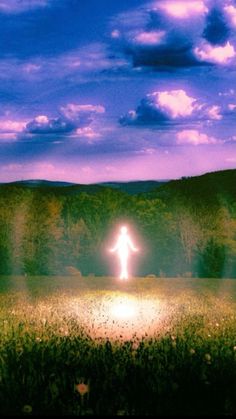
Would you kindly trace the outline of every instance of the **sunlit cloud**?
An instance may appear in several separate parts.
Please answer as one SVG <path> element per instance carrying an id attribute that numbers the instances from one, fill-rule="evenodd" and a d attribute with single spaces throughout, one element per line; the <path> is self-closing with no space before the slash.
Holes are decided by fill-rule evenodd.
<path id="1" fill-rule="evenodd" d="M 220 141 L 215 138 L 207 135 L 196 130 L 184 130 L 177 133 L 177 138 L 176 143 L 179 145 L 188 144 L 198 146 L 196 145 L 216 144 Z"/>
<path id="2" fill-rule="evenodd" d="M 158 106 L 167 112 L 173 119 L 180 117 L 188 116 L 192 114 L 196 106 L 194 104 L 197 100 L 187 95 L 185 91 L 181 90 L 171 91 L 155 92 L 148 96 L 154 99 Z"/>
<path id="3" fill-rule="evenodd" d="M 208 9 L 205 4 L 204 1 L 199 0 L 193 1 L 163 1 L 159 3 L 156 4 L 157 9 L 160 8 L 171 16 L 178 19 L 187 19 L 191 17 L 193 15 L 201 15 L 207 13 Z"/>
<path id="4" fill-rule="evenodd" d="M 235 25 L 236 27 L 236 7 L 232 5 L 228 5 L 224 7 L 224 10 L 228 16 L 230 20 L 234 27 Z"/>
<path id="5" fill-rule="evenodd" d="M 227 64 L 231 59 L 235 57 L 236 53 L 233 45 L 231 45 L 229 41 L 228 41 L 225 46 L 220 46 L 214 47 L 210 44 L 205 43 L 200 47 L 196 47 L 194 51 L 196 55 L 199 60 L 214 63 L 223 64 Z"/>
<path id="6" fill-rule="evenodd" d="M 139 105 L 136 110 L 131 110 L 125 115 L 120 118 L 120 123 L 123 125 L 139 125 L 165 124 L 169 122 L 205 119 L 219 120 L 223 117 L 220 112 L 220 107 L 216 105 L 209 106 L 203 102 L 187 94 L 187 93 L 184 89 L 177 90 L 154 92 L 146 96 Z"/>
<path id="7" fill-rule="evenodd" d="M 156 45 L 161 43 L 165 35 L 165 32 L 163 31 L 152 31 L 148 32 L 142 32 L 135 36 L 134 41 L 142 45 Z"/>
<path id="8" fill-rule="evenodd" d="M 1 120 L 0 123 L 0 132 L 3 133 L 3 132 L 8 133 L 15 133 L 23 131 L 25 128 L 27 123 L 26 121 L 8 120 Z"/>
<path id="9" fill-rule="evenodd" d="M 208 111 L 209 118 L 215 120 L 221 120 L 223 116 L 221 114 L 221 110 L 219 106 L 215 105 L 211 107 L 210 107 Z"/>

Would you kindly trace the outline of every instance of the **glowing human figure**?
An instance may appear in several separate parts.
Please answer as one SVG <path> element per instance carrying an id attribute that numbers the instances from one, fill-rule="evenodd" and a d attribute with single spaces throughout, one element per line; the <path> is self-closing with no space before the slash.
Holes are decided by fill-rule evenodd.
<path id="1" fill-rule="evenodd" d="M 128 259 L 130 251 L 131 250 L 135 252 L 139 251 L 138 250 L 133 244 L 127 232 L 129 232 L 128 231 L 127 227 L 123 226 L 120 230 L 120 234 L 118 238 L 117 242 L 114 247 L 110 249 L 110 252 L 117 252 L 119 257 L 120 261 L 121 268 L 120 279 L 128 279 Z"/>

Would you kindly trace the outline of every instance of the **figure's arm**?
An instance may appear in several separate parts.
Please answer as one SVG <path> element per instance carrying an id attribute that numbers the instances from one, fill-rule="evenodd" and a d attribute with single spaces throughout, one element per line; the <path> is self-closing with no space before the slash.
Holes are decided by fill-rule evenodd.
<path id="1" fill-rule="evenodd" d="M 114 252 L 118 250 L 119 246 L 119 240 L 118 238 L 117 242 L 114 247 L 109 249 L 110 252 Z"/>
<path id="2" fill-rule="evenodd" d="M 130 238 L 128 239 L 128 243 L 132 251 L 137 252 L 138 250 L 139 249 L 135 247 L 132 242 Z"/>

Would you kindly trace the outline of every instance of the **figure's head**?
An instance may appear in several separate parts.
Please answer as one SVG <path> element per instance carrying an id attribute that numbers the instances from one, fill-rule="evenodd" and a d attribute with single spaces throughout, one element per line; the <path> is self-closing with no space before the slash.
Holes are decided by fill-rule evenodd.
<path id="1" fill-rule="evenodd" d="M 121 232 L 122 234 L 126 234 L 127 232 L 127 227 L 126 226 L 122 226 L 121 228 Z"/>

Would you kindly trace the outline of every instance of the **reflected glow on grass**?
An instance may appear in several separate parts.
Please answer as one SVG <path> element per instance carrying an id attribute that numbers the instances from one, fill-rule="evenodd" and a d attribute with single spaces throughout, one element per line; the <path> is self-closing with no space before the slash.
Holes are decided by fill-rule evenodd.
<path id="1" fill-rule="evenodd" d="M 143 298 L 137 295 L 130 295 L 126 293 L 112 292 L 107 292 L 87 295 L 85 298 L 77 299 L 71 299 L 68 302 L 72 315 L 77 317 L 78 321 L 84 328 L 91 337 L 102 338 L 108 337 L 109 339 L 116 338 L 130 339 L 134 335 L 140 338 L 146 334 L 151 336 L 160 328 L 163 321 L 167 315 L 166 304 L 160 302 L 157 297 L 149 298 Z"/>
<path id="2" fill-rule="evenodd" d="M 127 298 L 122 298 L 124 299 L 120 299 L 120 301 L 115 302 L 114 305 L 111 310 L 111 315 L 119 319 L 126 319 L 134 317 L 137 313 L 138 306 L 137 308 L 137 306 L 134 302 Z"/>

